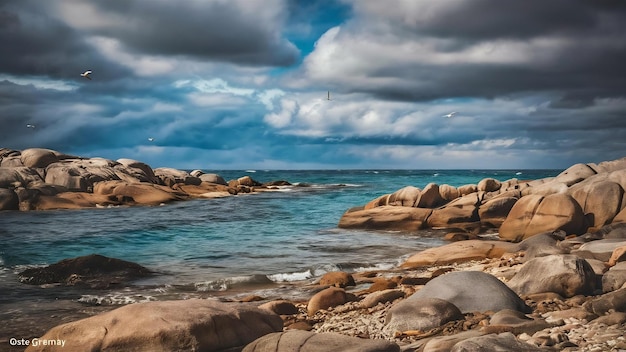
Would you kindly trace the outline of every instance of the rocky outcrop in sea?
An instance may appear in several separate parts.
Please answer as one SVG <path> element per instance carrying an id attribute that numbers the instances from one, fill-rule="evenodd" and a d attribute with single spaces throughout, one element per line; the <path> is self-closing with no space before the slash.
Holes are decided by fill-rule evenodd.
<path id="1" fill-rule="evenodd" d="M 86 158 L 65 154 L 49 149 L 33 148 L 20 151 L 2 148 L 0 152 L 0 210 L 39 210 L 140 205 L 158 205 L 175 201 L 199 198 L 212 198 L 275 189 L 277 185 L 290 184 L 285 181 L 274 181 L 267 184 L 263 184 L 247 176 L 227 182 L 219 175 L 205 173 L 201 170 L 187 171 L 168 168 L 159 168 L 153 169 L 148 165 L 139 161 L 128 159 L 119 159 L 115 161 L 101 158 Z"/>

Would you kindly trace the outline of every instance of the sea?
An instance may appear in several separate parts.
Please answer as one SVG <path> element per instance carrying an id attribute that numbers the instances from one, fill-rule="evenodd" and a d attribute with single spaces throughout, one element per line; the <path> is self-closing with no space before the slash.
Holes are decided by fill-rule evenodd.
<path id="1" fill-rule="evenodd" d="M 336 226 L 346 210 L 409 185 L 422 188 L 430 182 L 458 186 L 477 183 L 483 178 L 531 180 L 559 175 L 562 170 L 205 170 L 220 175 L 227 180 L 247 175 L 260 182 L 286 180 L 292 184 L 270 192 L 177 202 L 159 206 L 148 206 L 24 212 L 0 211 L 0 321 L 0 351 L 10 338 L 30 338 L 40 336 L 50 327 L 130 303 L 163 300 L 214 297 L 236 299 L 252 294 L 270 298 L 306 299 L 306 284 L 312 284 L 326 272 L 338 270 L 352 272 L 392 269 L 415 252 L 443 244 L 443 230 L 422 230 L 414 232 L 347 230 Z M 23 270 L 93 253 L 138 263 L 155 272 L 152 276 L 107 290 L 94 290 L 54 285 L 35 286 L 20 283 L 17 274 Z"/>

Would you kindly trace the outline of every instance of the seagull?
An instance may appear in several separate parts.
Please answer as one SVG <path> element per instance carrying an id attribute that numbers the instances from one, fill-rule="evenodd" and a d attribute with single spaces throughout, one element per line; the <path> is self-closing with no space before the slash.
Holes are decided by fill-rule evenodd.
<path id="1" fill-rule="evenodd" d="M 92 74 L 92 71 L 90 70 L 89 70 L 85 71 L 86 72 L 80 74 L 81 76 L 90 80 L 93 79 L 88 75 Z"/>
<path id="2" fill-rule="evenodd" d="M 458 113 L 456 112 L 452 112 L 446 115 L 443 115 L 443 117 L 450 118 L 454 116 L 454 115 Z"/>
<path id="3" fill-rule="evenodd" d="M 151 142 L 155 140 L 154 139 L 153 137 L 149 137 L 148 140 L 149 141 Z"/>
<path id="4" fill-rule="evenodd" d="M 36 125 L 31 124 L 27 124 L 26 127 L 29 128 L 33 128 L 34 130 L 35 126 Z"/>

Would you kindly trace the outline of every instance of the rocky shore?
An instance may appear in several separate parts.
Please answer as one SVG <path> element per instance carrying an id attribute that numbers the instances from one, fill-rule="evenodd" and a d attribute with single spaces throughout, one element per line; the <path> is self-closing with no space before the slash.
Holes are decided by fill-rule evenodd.
<path id="1" fill-rule="evenodd" d="M 147 164 L 131 159 L 120 159 L 115 161 L 101 158 L 84 158 L 65 154 L 49 149 L 33 148 L 20 151 L 0 148 L 0 210 L 41 210 L 142 205 L 158 205 L 175 201 L 202 198 L 212 198 L 270 190 L 282 185 L 289 185 L 286 181 L 278 181 L 262 184 L 247 176 L 226 182 L 220 175 L 205 173 L 197 169 L 190 172 L 169 168 L 159 168 L 153 169 Z"/>
<path id="2" fill-rule="evenodd" d="M 251 296 L 241 300 L 196 299 L 132 304 L 84 319 L 56 326 L 27 347 L 27 351 L 83 350 L 129 351 L 316 351 L 626 351 L 626 158 L 598 164 L 580 164 L 572 166 L 554 178 L 527 181 L 486 179 L 477 184 L 459 187 L 431 184 L 421 189 L 409 186 L 347 211 L 340 220 L 339 227 L 414 231 L 428 227 L 449 229 L 449 244 L 415 253 L 396 269 L 356 273 L 330 272 L 314 284 L 302 283 L 311 293 L 308 299 Z M 73 274 L 64 271 L 60 281 Z M 46 271 L 48 277 L 57 277 Z"/>

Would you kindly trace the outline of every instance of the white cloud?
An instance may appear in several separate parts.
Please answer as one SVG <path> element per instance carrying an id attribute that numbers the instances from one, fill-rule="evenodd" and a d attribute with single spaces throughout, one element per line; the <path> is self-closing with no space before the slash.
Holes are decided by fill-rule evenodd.
<path id="1" fill-rule="evenodd" d="M 296 101 L 287 99 L 283 99 L 281 102 L 281 108 L 280 112 L 276 113 L 271 113 L 264 116 L 264 121 L 270 125 L 276 128 L 282 128 L 287 126 L 291 123 L 293 115 L 298 110 L 298 105 Z"/>

